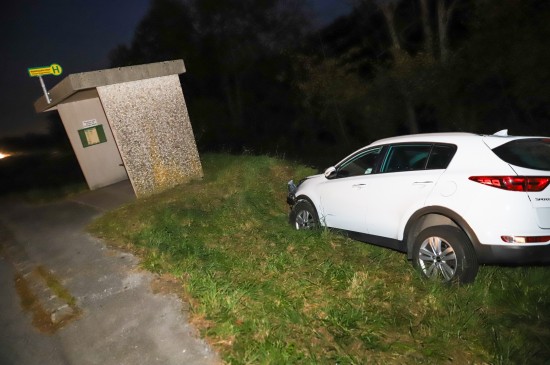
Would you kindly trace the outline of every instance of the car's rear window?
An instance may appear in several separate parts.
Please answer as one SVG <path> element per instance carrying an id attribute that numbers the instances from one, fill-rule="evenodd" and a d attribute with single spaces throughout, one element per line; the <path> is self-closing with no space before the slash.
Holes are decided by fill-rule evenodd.
<path id="1" fill-rule="evenodd" d="M 389 172 L 412 171 L 428 169 L 446 169 L 453 157 L 456 151 L 456 145 L 440 144 L 435 144 L 413 143 L 411 144 L 398 144 L 390 146 L 385 160 L 382 165 L 381 172 Z"/>
<path id="2" fill-rule="evenodd" d="M 456 151 L 456 146 L 452 145 L 435 145 L 430 155 L 426 169 L 446 169 L 454 155 Z"/>
<path id="3" fill-rule="evenodd" d="M 499 158 L 510 164 L 526 168 L 540 170 L 550 170 L 550 138 L 530 138 L 528 139 L 521 139 L 512 141 L 495 148 L 493 151 Z"/>

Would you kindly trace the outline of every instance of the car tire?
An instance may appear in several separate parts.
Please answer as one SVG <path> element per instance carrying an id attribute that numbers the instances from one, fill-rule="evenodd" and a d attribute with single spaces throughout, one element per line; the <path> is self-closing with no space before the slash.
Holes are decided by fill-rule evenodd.
<path id="1" fill-rule="evenodd" d="M 473 282 L 476 276 L 479 267 L 476 255 L 473 247 L 469 239 L 463 231 L 453 226 L 435 226 L 424 229 L 417 237 L 413 245 L 413 266 L 419 270 L 423 276 L 432 279 L 438 280 L 445 283 L 459 283 L 461 284 Z"/>
<path id="2" fill-rule="evenodd" d="M 315 208 L 309 201 L 305 200 L 299 200 L 293 207 L 290 214 L 290 222 L 297 230 L 310 229 L 315 229 L 319 227 L 319 220 L 317 212 Z"/>

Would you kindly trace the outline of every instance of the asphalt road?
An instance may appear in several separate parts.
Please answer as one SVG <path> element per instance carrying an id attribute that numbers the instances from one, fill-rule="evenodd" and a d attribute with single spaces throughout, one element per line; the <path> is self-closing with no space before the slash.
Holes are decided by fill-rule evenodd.
<path id="1" fill-rule="evenodd" d="M 157 277 L 138 268 L 138 260 L 131 254 L 107 248 L 104 242 L 84 232 L 84 228 L 93 218 L 134 198 L 128 181 L 109 187 L 82 194 L 69 200 L 46 204 L 34 205 L 12 200 L 0 202 L 0 365 L 31 365 L 99 364 L 105 365 L 172 364 L 218 364 L 220 359 L 198 336 L 188 321 L 184 303 L 174 295 L 157 293 L 153 289 Z"/>

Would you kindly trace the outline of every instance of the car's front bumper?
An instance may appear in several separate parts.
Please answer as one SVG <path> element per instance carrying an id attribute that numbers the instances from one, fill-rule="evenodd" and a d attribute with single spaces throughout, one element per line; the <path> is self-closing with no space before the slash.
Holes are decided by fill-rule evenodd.
<path id="1" fill-rule="evenodd" d="M 296 198 L 295 193 L 297 189 L 297 186 L 292 179 L 287 183 L 288 191 L 287 200 L 287 204 L 291 207 L 295 205 L 296 201 Z"/>

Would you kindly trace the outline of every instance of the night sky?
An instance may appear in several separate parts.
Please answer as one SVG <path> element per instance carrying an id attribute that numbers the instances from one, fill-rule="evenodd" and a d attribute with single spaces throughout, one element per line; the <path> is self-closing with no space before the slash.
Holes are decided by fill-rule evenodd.
<path id="1" fill-rule="evenodd" d="M 15 136 L 31 132 L 39 133 L 47 131 L 46 114 L 36 115 L 32 103 L 43 94 L 37 77 L 29 77 L 27 69 L 33 67 L 48 66 L 53 63 L 61 64 L 64 73 L 60 76 L 45 76 L 44 80 L 48 90 L 70 74 L 108 68 L 108 54 L 117 44 L 130 44 L 136 26 L 146 13 L 149 7 L 150 0 L 123 1 L 119 0 L 98 0 L 94 1 L 74 0 L 40 1 L 36 0 L 18 0 L 3 4 L 0 14 L 0 51 L 1 59 L 0 86 L 2 87 L 0 103 L 0 137 Z M 349 1 L 335 0 L 309 0 L 317 17 L 317 24 L 325 24 L 334 18 L 350 11 Z"/>

